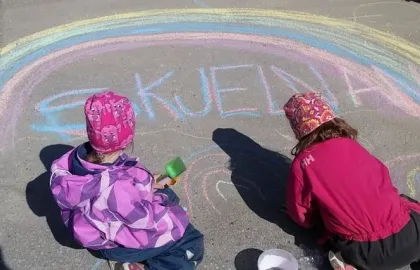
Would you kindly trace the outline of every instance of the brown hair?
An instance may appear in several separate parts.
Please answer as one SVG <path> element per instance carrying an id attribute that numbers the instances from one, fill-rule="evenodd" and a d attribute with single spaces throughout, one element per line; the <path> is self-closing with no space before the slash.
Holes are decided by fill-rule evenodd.
<path id="1" fill-rule="evenodd" d="M 292 149 L 291 154 L 295 156 L 302 152 L 307 148 L 315 144 L 334 138 L 348 138 L 356 140 L 358 135 L 358 131 L 352 127 L 344 120 L 339 118 L 335 118 L 323 124 L 307 135 L 301 138 L 296 146 Z"/>
<path id="2" fill-rule="evenodd" d="M 104 154 L 100 153 L 99 153 L 89 146 L 90 148 L 89 147 L 90 152 L 87 155 L 85 160 L 91 163 L 100 164 L 104 162 L 105 156 Z M 133 153 L 134 149 L 134 141 L 128 146 L 131 146 L 131 153 Z"/>
<path id="3" fill-rule="evenodd" d="M 86 156 L 86 161 L 90 162 L 91 163 L 99 164 L 103 163 L 104 157 L 104 155 L 93 150 Z"/>

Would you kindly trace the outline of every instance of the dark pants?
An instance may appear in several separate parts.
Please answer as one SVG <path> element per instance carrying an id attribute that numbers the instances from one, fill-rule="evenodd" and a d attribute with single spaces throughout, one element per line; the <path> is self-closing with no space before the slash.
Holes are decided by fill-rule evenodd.
<path id="1" fill-rule="evenodd" d="M 414 212 L 414 211 L 410 213 L 411 218 L 409 222 L 401 231 L 382 240 L 371 242 L 362 242 L 342 240 L 336 237 L 332 239 L 331 243 L 333 247 L 337 252 L 341 252 L 343 259 L 348 263 L 354 266 L 359 270 L 394 270 L 413 263 L 412 269 L 418 269 L 420 261 L 420 213 Z"/>
<path id="2" fill-rule="evenodd" d="M 137 262 L 141 262 L 145 264 L 147 270 L 182 270 L 180 269 L 190 270 L 195 269 L 198 264 L 202 261 L 204 254 L 204 243 L 202 234 L 190 224 L 187 228 L 182 238 L 176 242 L 169 243 L 159 248 L 141 249 L 134 249 L 122 247 L 93 251 L 94 255 L 103 259 L 121 262 L 127 262 L 132 263 Z M 167 189 L 157 191 L 167 195 L 172 203 L 179 203 L 179 198 L 171 189 L 167 188 Z M 187 254 L 187 250 L 192 257 L 188 259 Z"/>

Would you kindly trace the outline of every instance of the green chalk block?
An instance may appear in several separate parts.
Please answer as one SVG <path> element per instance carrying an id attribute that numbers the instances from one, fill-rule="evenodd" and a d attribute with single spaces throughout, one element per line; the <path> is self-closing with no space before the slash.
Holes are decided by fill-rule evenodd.
<path id="1" fill-rule="evenodd" d="M 183 173 L 186 169 L 186 166 L 182 159 L 180 157 L 176 157 L 167 163 L 165 167 L 165 171 L 161 176 L 160 178 L 171 177 L 169 178 L 173 179 L 177 177 Z"/>

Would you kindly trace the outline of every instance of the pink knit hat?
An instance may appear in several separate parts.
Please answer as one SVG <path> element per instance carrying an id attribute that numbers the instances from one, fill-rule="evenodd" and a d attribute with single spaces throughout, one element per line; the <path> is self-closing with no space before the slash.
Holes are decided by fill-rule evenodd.
<path id="1" fill-rule="evenodd" d="M 310 93 L 297 94 L 293 95 L 289 100 L 283 107 L 286 115 L 289 121 L 295 135 L 298 140 L 307 135 L 320 126 L 325 123 L 337 117 L 331 107 L 322 98 L 320 93 L 308 92 Z"/>
<path id="2" fill-rule="evenodd" d="M 100 153 L 109 153 L 124 149 L 133 141 L 135 130 L 135 114 L 130 102 L 126 97 L 118 95 L 111 91 L 106 91 L 92 96 L 87 99 L 84 109 L 86 118 L 86 127 L 89 140 L 93 148 Z"/>

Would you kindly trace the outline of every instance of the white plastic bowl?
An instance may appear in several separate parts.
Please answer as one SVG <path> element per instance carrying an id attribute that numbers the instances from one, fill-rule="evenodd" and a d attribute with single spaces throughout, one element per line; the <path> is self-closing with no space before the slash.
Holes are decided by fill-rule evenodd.
<path id="1" fill-rule="evenodd" d="M 272 270 L 276 269 L 281 270 L 298 270 L 299 266 L 297 261 L 292 254 L 286 251 L 279 249 L 271 249 L 264 252 L 259 256 L 258 263 L 258 270 Z"/>

